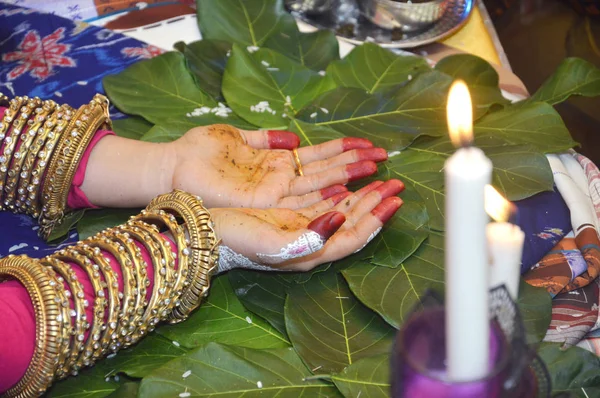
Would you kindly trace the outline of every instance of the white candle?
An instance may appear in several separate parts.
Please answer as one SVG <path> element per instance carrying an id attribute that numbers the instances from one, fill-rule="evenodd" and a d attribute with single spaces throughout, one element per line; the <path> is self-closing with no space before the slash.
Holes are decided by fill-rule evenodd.
<path id="1" fill-rule="evenodd" d="M 519 289 L 521 264 L 523 245 L 525 236 L 523 232 L 518 226 L 508 222 L 511 217 L 516 214 L 516 207 L 499 193 L 491 186 L 487 185 L 485 193 L 486 212 L 497 222 L 492 222 L 487 225 L 486 232 L 490 257 L 490 288 L 494 288 L 502 285 L 505 285 L 513 300 L 517 300 Z"/>
<path id="2" fill-rule="evenodd" d="M 488 219 L 484 207 L 484 187 L 491 181 L 492 163 L 479 148 L 468 147 L 472 140 L 472 106 L 467 86 L 462 82 L 455 82 L 450 91 L 447 108 L 450 137 L 456 146 L 463 146 L 445 162 L 445 178 L 446 200 L 445 266 L 446 284 L 445 296 L 446 316 L 446 346 L 448 377 L 451 381 L 468 381 L 480 379 L 488 374 L 490 332 L 488 298 L 488 262 L 485 232 Z"/>

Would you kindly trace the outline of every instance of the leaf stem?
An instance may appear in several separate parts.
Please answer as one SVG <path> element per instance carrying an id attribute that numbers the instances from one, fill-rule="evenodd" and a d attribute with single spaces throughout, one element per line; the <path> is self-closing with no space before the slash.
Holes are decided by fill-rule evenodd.
<path id="1" fill-rule="evenodd" d="M 318 375 L 308 376 L 303 378 L 303 381 L 318 380 L 323 380 L 332 381 L 332 376 L 328 374 L 323 374 L 325 375 Z"/>

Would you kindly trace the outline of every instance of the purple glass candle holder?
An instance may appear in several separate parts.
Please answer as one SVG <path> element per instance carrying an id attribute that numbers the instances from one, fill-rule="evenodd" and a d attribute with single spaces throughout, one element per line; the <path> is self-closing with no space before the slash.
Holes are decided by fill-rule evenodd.
<path id="1" fill-rule="evenodd" d="M 419 311 L 414 311 L 397 335 L 392 355 L 391 384 L 393 398 L 532 398 L 546 398 L 550 396 L 550 379 L 543 363 L 535 355 L 535 351 L 528 347 L 525 341 L 525 332 L 516 304 L 511 300 L 506 288 L 502 286 L 490 291 L 490 357 L 488 374 L 481 379 L 467 382 L 452 382 L 447 379 L 446 358 L 445 312 L 441 299 L 429 291 L 422 299 Z"/>

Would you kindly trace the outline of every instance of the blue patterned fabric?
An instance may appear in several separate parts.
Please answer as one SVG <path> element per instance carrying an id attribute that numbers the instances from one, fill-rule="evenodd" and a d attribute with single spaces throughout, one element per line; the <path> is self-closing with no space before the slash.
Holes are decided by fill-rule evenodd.
<path id="1" fill-rule="evenodd" d="M 156 48 L 136 40 L 106 29 L 68 20 L 58 16 L 0 3 L 0 91 L 10 96 L 19 95 L 37 96 L 43 99 L 52 99 L 59 103 L 67 103 L 74 107 L 89 102 L 96 92 L 103 92 L 102 78 L 107 75 L 117 73 L 139 60 L 156 55 Z M 48 245 L 37 236 L 37 221 L 27 216 L 0 212 L 0 258 L 9 254 L 27 254 L 33 257 L 42 257 L 57 249 Z M 71 233 L 64 245 L 76 241 L 77 233 Z M 111 113 L 113 119 L 124 116 L 112 108 Z"/>

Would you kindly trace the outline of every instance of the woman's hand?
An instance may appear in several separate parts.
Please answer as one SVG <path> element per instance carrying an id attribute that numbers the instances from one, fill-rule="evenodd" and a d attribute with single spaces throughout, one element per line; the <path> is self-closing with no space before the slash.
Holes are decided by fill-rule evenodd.
<path id="1" fill-rule="evenodd" d="M 313 146 L 297 149 L 305 176 L 297 176 L 292 150 L 299 145 L 299 139 L 295 134 L 283 131 L 243 131 L 224 124 L 194 128 L 171 144 L 176 158 L 173 175 L 173 189 L 180 189 L 201 196 L 207 207 L 289 208 L 296 209 L 307 207 L 346 190 L 341 184 L 371 175 L 378 170 L 375 162 L 387 160 L 387 152 L 381 148 L 374 148 L 370 141 L 360 138 L 344 138 Z"/>
<path id="2" fill-rule="evenodd" d="M 260 210 L 254 209 L 210 209 L 217 236 L 221 239 L 219 266 L 220 272 L 235 268 L 270 269 L 304 271 L 309 270 L 318 265 L 343 258 L 363 248 L 380 230 L 384 223 L 392 217 L 402 204 L 402 200 L 396 196 L 405 188 L 400 180 L 390 180 L 384 183 L 380 181 L 373 182 L 353 194 L 349 192 L 339 193 L 328 199 L 299 210 L 277 209 Z"/>

